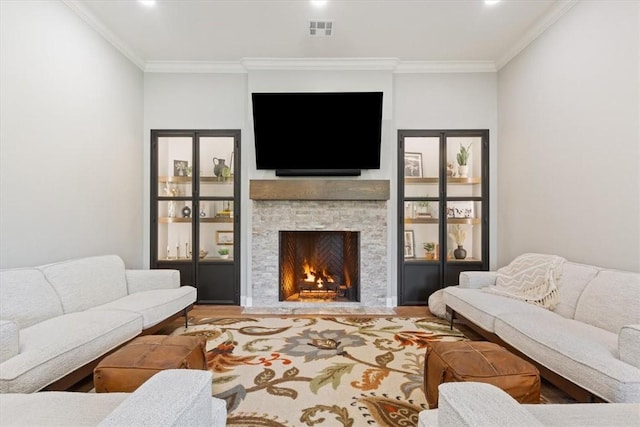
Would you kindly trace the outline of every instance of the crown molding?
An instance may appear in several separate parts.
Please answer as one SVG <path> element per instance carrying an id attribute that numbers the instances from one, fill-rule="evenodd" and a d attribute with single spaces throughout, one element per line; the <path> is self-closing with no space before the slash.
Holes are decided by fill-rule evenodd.
<path id="1" fill-rule="evenodd" d="M 496 69 L 499 70 L 503 67 L 543 33 L 561 17 L 579 2 L 579 0 L 564 0 L 556 3 L 549 12 L 544 15 L 541 19 L 534 24 L 524 36 L 509 50 L 496 61 Z"/>
<path id="2" fill-rule="evenodd" d="M 399 74 L 408 73 L 441 73 L 450 72 L 457 73 L 496 72 L 495 64 L 491 61 L 401 61 L 395 58 L 256 58 L 245 58 L 237 62 L 233 61 L 220 62 L 216 61 L 158 61 L 148 62 L 144 68 L 145 73 L 235 73 L 242 74 L 251 71 L 275 70 L 292 71 L 304 70 L 309 71 L 386 71 Z"/>
<path id="3" fill-rule="evenodd" d="M 116 36 L 94 17 L 94 16 L 81 1 L 75 0 L 61 0 L 67 6 L 91 27 L 123 54 L 139 68 L 144 71 L 145 61 L 135 54 L 129 46 Z"/>
<path id="4" fill-rule="evenodd" d="M 398 63 L 398 59 L 394 58 L 243 58 L 240 62 L 248 71 L 259 70 L 340 70 L 351 70 L 390 71 L 394 70 Z"/>
<path id="5" fill-rule="evenodd" d="M 409 73 L 466 73 L 489 72 L 496 72 L 497 70 L 494 61 L 400 61 L 394 72 L 398 74 Z"/>
<path id="6" fill-rule="evenodd" d="M 238 61 L 148 61 L 144 67 L 144 72 L 155 73 L 222 73 L 243 74 L 247 73 L 247 69 Z"/>

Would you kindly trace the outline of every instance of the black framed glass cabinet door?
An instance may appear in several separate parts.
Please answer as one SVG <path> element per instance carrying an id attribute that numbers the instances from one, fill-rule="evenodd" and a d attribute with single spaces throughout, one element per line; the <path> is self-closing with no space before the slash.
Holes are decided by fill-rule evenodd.
<path id="1" fill-rule="evenodd" d="M 489 227 L 488 156 L 489 130 L 398 130 L 398 219 L 398 305 L 426 305 L 429 295 L 443 287 L 457 284 L 459 273 L 465 270 L 487 270 L 489 265 L 488 231 Z"/>
<path id="2" fill-rule="evenodd" d="M 178 269 L 180 273 L 182 285 L 191 285 L 197 287 L 197 303 L 239 305 L 239 299 L 239 219 L 240 169 L 239 164 L 240 130 L 152 130 L 151 135 L 151 231 L 150 235 L 151 268 Z"/>

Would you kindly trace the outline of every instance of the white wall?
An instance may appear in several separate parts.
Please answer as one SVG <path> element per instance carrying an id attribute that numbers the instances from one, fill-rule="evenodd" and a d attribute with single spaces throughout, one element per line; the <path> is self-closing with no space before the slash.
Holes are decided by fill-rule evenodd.
<path id="1" fill-rule="evenodd" d="M 139 200 L 143 190 L 141 134 L 142 130 L 142 72 L 61 2 L 41 1 L 0 1 L 0 86 L 2 91 L 0 110 L 0 268 L 31 266 L 70 258 L 111 253 L 121 255 L 128 267 L 140 267 L 142 259 L 142 207 Z"/>
<path id="2" fill-rule="evenodd" d="M 590 1 L 579 3 L 498 73 L 498 103 L 500 143 L 498 153 L 499 200 L 498 204 L 499 264 L 504 265 L 523 252 L 554 253 L 576 262 L 635 271 L 640 270 L 640 239 L 639 112 L 640 106 L 639 83 L 639 39 L 640 3 L 628 1 Z"/>

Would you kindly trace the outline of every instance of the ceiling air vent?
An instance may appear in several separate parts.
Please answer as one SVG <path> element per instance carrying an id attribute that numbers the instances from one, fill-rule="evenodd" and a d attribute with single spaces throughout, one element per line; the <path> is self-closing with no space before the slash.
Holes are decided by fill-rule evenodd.
<path id="1" fill-rule="evenodd" d="M 333 32 L 333 21 L 309 20 L 309 35 L 313 37 L 323 37 L 332 36 Z"/>

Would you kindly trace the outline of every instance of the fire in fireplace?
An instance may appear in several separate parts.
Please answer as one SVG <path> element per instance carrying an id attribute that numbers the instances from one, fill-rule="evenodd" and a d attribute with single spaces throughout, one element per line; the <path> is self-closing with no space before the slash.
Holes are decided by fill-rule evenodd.
<path id="1" fill-rule="evenodd" d="M 311 299 L 325 301 L 359 301 L 359 232 L 353 231 L 280 231 L 280 301 L 307 301 Z"/>

